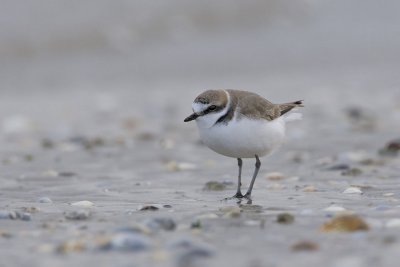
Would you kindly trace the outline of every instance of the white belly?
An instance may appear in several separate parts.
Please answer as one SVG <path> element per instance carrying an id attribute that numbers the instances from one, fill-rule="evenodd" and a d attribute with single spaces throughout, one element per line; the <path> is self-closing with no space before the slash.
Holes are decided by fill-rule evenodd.
<path id="1" fill-rule="evenodd" d="M 285 134 L 285 123 L 284 118 L 280 117 L 272 121 L 262 120 L 252 120 L 245 118 L 238 120 L 234 119 L 228 124 L 217 124 L 210 128 L 205 128 L 199 127 L 200 136 L 204 143 L 211 149 L 218 153 L 229 157 L 240 158 L 251 158 L 257 155 L 260 157 L 271 153 L 283 143 Z"/>

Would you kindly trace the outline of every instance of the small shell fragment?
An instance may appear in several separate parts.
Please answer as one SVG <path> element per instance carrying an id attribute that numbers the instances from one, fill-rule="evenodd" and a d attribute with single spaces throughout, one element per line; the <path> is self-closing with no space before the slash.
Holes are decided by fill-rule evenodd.
<path id="1" fill-rule="evenodd" d="M 350 187 L 346 189 L 343 192 L 343 194 L 363 194 L 363 192 L 359 189 L 361 188 L 354 187 Z"/>
<path id="2" fill-rule="evenodd" d="M 356 215 L 339 215 L 326 222 L 322 225 L 320 229 L 325 232 L 333 232 L 331 231 L 345 232 L 364 231 L 369 230 L 369 225 L 360 217 Z"/>

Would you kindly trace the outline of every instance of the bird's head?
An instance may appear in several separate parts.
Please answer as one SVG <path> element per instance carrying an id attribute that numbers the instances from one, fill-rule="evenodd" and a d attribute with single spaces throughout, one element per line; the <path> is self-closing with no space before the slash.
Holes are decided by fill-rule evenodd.
<path id="1" fill-rule="evenodd" d="M 218 120 L 220 118 L 226 113 L 228 108 L 229 96 L 227 92 L 223 90 L 208 90 L 199 95 L 192 103 L 192 108 L 193 112 L 191 115 L 184 119 L 184 122 L 188 122 L 194 120 L 197 122 L 199 127 L 205 128 L 209 128 L 215 124 Z"/>

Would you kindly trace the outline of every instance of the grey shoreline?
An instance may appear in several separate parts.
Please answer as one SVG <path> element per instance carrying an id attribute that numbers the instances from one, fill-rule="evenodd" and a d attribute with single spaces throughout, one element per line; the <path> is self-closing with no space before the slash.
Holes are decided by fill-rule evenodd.
<path id="1" fill-rule="evenodd" d="M 123 102 L 113 110 L 106 112 L 81 106 L 86 115 L 83 119 L 78 111 L 70 117 L 70 125 L 84 125 L 73 133 L 55 134 L 58 121 L 45 116 L 39 105 L 33 111 L 29 119 L 36 122 L 35 128 L 30 123 L 19 133 L 5 134 L 3 139 L 0 228 L 1 260 L 3 266 L 58 266 L 95 264 L 102 266 L 150 265 L 161 266 L 198 266 L 205 264 L 212 266 L 307 266 L 312 265 L 347 266 L 362 266 L 372 261 L 381 266 L 394 266 L 399 244 L 399 187 L 398 182 L 399 156 L 381 155 L 377 151 L 396 136 L 396 130 L 386 126 L 396 122 L 394 118 L 367 116 L 354 118 L 343 108 L 340 115 L 342 122 L 334 125 L 329 121 L 339 114 L 333 113 L 318 117 L 312 115 L 318 111 L 315 100 L 310 98 L 308 107 L 304 109 L 304 120 L 288 124 L 288 140 L 273 157 L 265 157 L 260 173 L 255 185 L 252 205 L 220 200 L 234 193 L 237 172 L 235 160 L 218 155 L 199 143 L 197 128 L 180 122 L 182 118 L 176 116 L 167 124 L 163 124 L 160 117 L 146 117 L 145 113 L 132 112 L 129 101 Z M 323 232 L 321 226 L 340 212 L 357 214 L 369 227 L 369 231 L 341 232 Z M 79 93 L 69 92 L 69 96 L 52 96 L 53 101 L 72 101 L 53 108 L 49 114 L 60 114 L 79 97 Z M 254 164 L 253 160 L 244 160 L 243 175 L 244 188 L 249 183 Z M 174 113 L 182 116 L 190 107 L 191 96 L 188 92 L 179 104 L 181 111 Z M 206 183 L 215 180 L 217 187 L 205 191 Z M 135 100 L 136 92 L 119 92 L 116 96 L 130 95 Z M 360 189 L 352 194 L 343 193 L 350 188 Z M 22 101 L 28 102 L 38 95 L 24 97 Z M 160 110 L 173 102 L 165 101 Z M 359 109 L 364 114 L 368 114 L 368 109 Z"/>

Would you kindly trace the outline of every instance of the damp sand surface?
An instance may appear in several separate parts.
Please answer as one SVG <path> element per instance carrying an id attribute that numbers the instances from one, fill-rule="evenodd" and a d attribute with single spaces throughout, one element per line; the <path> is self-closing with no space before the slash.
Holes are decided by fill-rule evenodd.
<path id="1" fill-rule="evenodd" d="M 390 141 L 400 137 L 393 125 L 400 123 L 398 102 L 386 96 L 396 94 L 395 90 L 373 95 L 354 90 L 349 93 L 369 101 L 373 98 L 384 112 L 379 112 L 350 98 L 340 101 L 341 91 L 326 91 L 326 98 L 319 98 L 317 93 L 308 89 L 298 90 L 293 98 L 305 98 L 306 107 L 302 111 L 305 119 L 288 124 L 287 140 L 281 149 L 270 157 L 262 158 L 262 167 L 255 185 L 252 203 L 221 200 L 235 193 L 237 169 L 236 160 L 218 155 L 201 144 L 195 125 L 182 121 L 190 111 L 190 103 L 198 92 L 177 87 L 174 97 L 164 91 L 123 90 L 106 93 L 95 91 L 41 92 L 23 95 L 8 93 L 2 101 L 1 175 L 0 196 L 0 264 L 4 266 L 162 266 L 366 266 L 396 266 L 397 253 L 400 246 L 400 197 L 399 174 L 400 158 L 397 154 L 395 141 L 389 146 Z M 255 163 L 253 159 L 245 159 L 243 170 L 243 188 L 247 189 Z M 343 215 L 355 217 L 338 219 Z M 266 97 L 269 92 L 259 90 Z"/>

